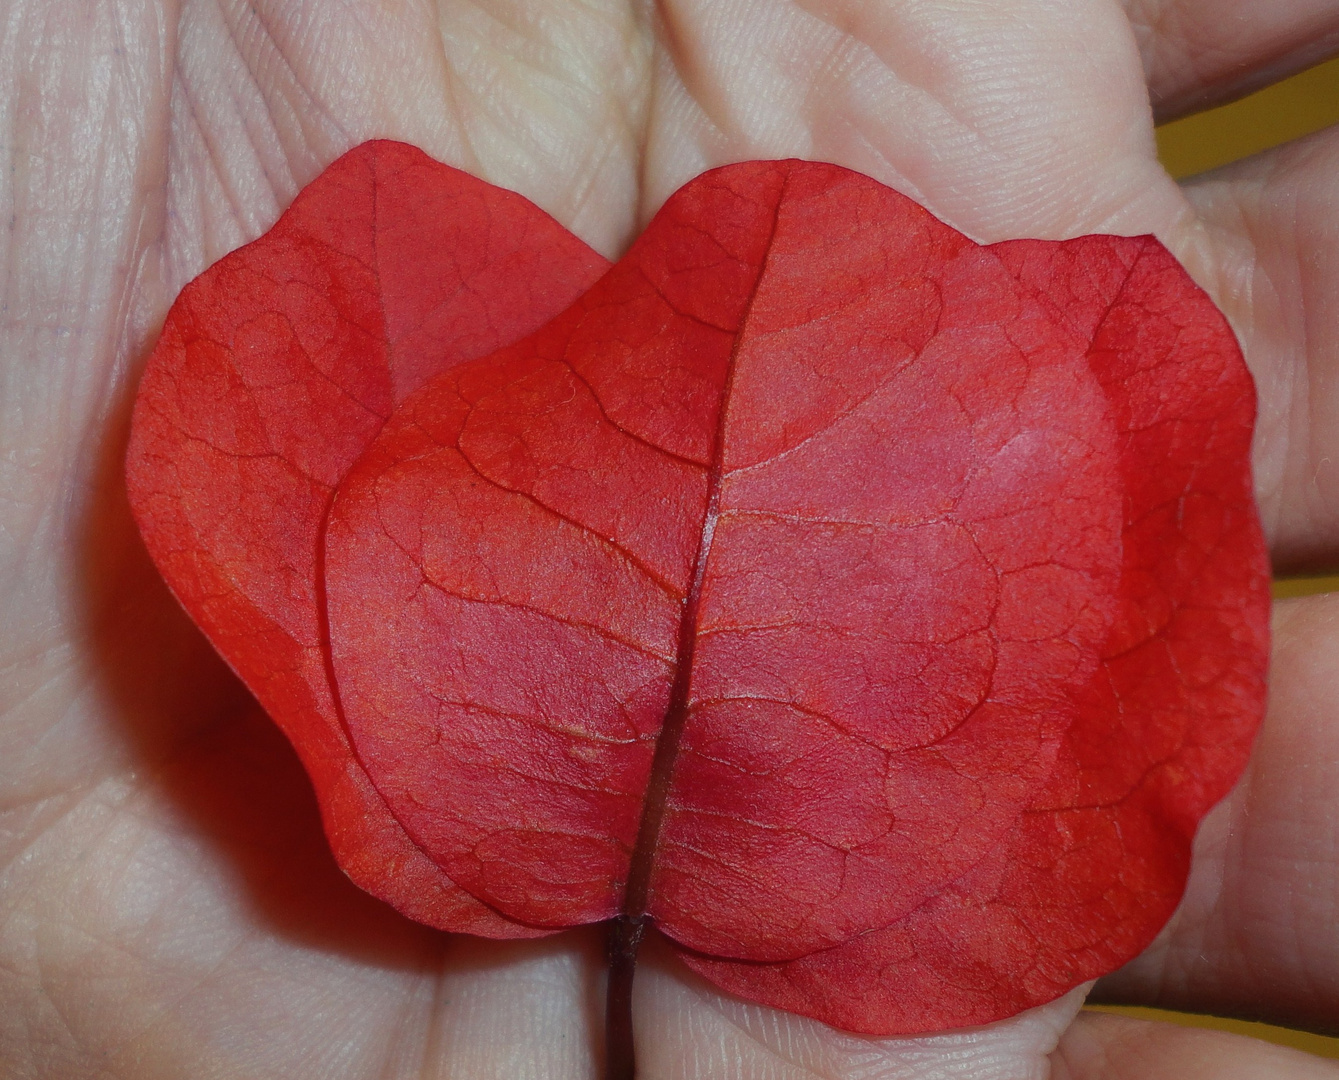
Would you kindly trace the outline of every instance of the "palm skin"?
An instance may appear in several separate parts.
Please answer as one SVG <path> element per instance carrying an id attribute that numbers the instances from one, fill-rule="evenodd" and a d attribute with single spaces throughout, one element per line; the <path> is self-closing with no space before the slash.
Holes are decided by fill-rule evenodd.
<path id="1" fill-rule="evenodd" d="M 1157 232 L 1226 309 L 1242 339 L 1262 393 L 1256 483 L 1278 566 L 1298 570 L 1334 562 L 1339 545 L 1339 312 L 1326 300 L 1339 286 L 1339 135 L 1324 135 L 1180 188 L 1155 163 L 1148 94 L 1169 114 L 1248 87 L 1339 46 L 1339 4 L 1317 0 L 1169 0 L 1122 6 L 1115 0 L 668 0 L 659 6 L 576 0 L 5 0 L 0 5 L 0 206 L 8 223 L 0 301 L 0 1020 L 0 1075 L 18 1077 L 588 1078 L 598 1074 L 601 958 L 593 932 L 509 945 L 450 938 L 411 924 L 345 881 L 326 852 L 310 791 L 293 754 L 179 611 L 149 564 L 129 517 L 120 472 L 132 384 L 175 291 L 210 262 L 266 229 L 299 187 L 344 149 L 372 136 L 396 137 L 536 201 L 609 257 L 616 256 L 670 191 L 707 167 L 745 158 L 799 156 L 837 161 L 893 184 L 975 239 Z M 1339 600 L 1323 597 L 1279 606 L 1272 708 L 1247 777 L 1202 828 L 1188 900 L 1155 946 L 1098 990 L 1124 999 L 1245 1013 L 1316 1027 L 1339 1025 L 1339 684 Z M 651 948 L 638 979 L 636 1018 L 643 1078 L 1056 1077 L 1332 1076 L 1328 1064 L 1237 1039 L 1076 1013 L 1082 993 L 986 1029 L 910 1040 L 868 1040 L 721 996 Z"/>

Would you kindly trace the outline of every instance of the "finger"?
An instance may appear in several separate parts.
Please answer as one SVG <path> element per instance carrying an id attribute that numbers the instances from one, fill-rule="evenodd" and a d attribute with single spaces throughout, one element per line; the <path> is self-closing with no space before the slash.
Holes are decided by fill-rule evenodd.
<path id="1" fill-rule="evenodd" d="M 601 936 L 598 931 L 590 930 L 541 941 L 506 943 L 466 938 L 455 939 L 445 953 L 437 981 L 420 1071 L 405 1070 L 404 1077 L 483 1080 L 584 1080 L 598 1073 L 602 1009 Z"/>
<path id="2" fill-rule="evenodd" d="M 85 505 L 91 446 L 86 427 L 102 417 L 116 373 L 116 345 L 139 314 L 132 299 L 137 277 L 152 278 L 142 246 L 152 238 L 162 205 L 152 194 L 164 150 L 160 120 L 170 78 L 164 59 L 163 17 L 156 4 L 8 3 L 0 46 L 0 219 L 6 222 L 6 241 L 0 253 L 0 533 L 1 622 L 0 667 L 6 674 L 0 701 L 7 727 L 24 728 L 13 744 L 0 748 L 6 767 L 1 783 L 39 747 L 43 716 L 67 717 L 76 710 L 79 680 L 65 639 L 79 632 L 79 598 L 55 563 L 75 557 L 74 517 Z"/>
<path id="3" fill-rule="evenodd" d="M 1196 841 L 1190 881 L 1180 909 L 1149 950 L 1125 968 L 1100 982 L 1095 996 L 1185 1010 L 1272 1020 L 1290 1026 L 1327 1030 L 1339 1025 L 1339 828 L 1339 622 L 1339 593 L 1279 603 L 1276 618 L 1270 707 L 1246 774 L 1236 789 L 1203 823 Z"/>
<path id="4" fill-rule="evenodd" d="M 1123 0 L 1142 53 L 1154 113 L 1159 123 L 1254 91 L 1339 53 L 1339 5 L 1332 0 L 1193 0 Z"/>
<path id="5" fill-rule="evenodd" d="M 607 255 L 623 247 L 632 235 L 649 41 L 640 7 L 622 0 L 495 0 L 484 6 L 465 0 L 429 0 L 391 5 L 294 3 L 287 0 L 260 0 L 249 4 L 186 5 L 181 38 L 181 92 L 174 101 L 181 154 L 175 178 L 186 177 L 179 202 L 199 221 L 186 221 L 184 243 L 212 228 L 217 207 L 235 207 L 245 240 L 258 235 L 296 191 L 339 154 L 366 139 L 385 136 L 413 143 L 434 157 L 529 197 Z"/>
<path id="6" fill-rule="evenodd" d="M 1339 129 L 1333 129 L 1214 172 L 1186 185 L 1185 192 L 1198 212 L 1198 232 L 1184 237 L 1177 255 L 1203 271 L 1199 276 L 1231 319 L 1256 379 L 1260 400 L 1255 449 L 1256 488 L 1277 571 L 1324 569 L 1339 560 L 1339 306 L 1331 301 L 1339 290 Z"/>
<path id="7" fill-rule="evenodd" d="M 1143 233 L 1169 231 L 1186 210 L 1183 198 L 1156 161 L 1143 74 L 1124 12 L 1108 0 L 1013 0 L 1009 3 L 865 3 L 860 0 L 753 0 L 727 5 L 707 0 L 667 0 L 657 8 L 662 26 L 649 118 L 642 217 L 650 215 L 673 190 L 707 168 L 735 160 L 795 156 L 833 162 L 867 174 L 903 192 L 979 242 L 1018 237 L 1063 238 L 1092 232 Z"/>
<path id="8" fill-rule="evenodd" d="M 731 1077 L 737 1080 L 939 1080 L 1009 1080 L 1046 1075 L 1047 1058 L 1078 1011 L 1088 987 L 1083 985 L 1058 1000 L 997 1023 L 972 1029 L 906 1038 L 873 1038 L 841 1032 L 819 1022 L 723 995 L 686 969 L 659 942 L 648 942 L 647 955 L 639 964 L 635 997 L 639 1075 L 657 1080 L 702 1080 L 709 1077 Z"/>
<path id="9" fill-rule="evenodd" d="M 1264 1076 L 1275 1080 L 1332 1080 L 1339 1075 L 1339 1065 L 1291 1049 L 1232 1034 L 1144 1021 L 1115 1015 L 1084 1012 L 1064 1034 L 1052 1059 L 1051 1080 L 1253 1080 Z"/>

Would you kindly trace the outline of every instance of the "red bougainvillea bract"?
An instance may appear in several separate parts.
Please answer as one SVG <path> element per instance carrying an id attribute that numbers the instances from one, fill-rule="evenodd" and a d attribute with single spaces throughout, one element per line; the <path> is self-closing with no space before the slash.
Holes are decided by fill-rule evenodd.
<path id="1" fill-rule="evenodd" d="M 889 1035 L 984 1023 L 1048 1000 L 1138 954 L 1178 903 L 1196 823 L 1241 772 L 1264 702 L 1269 572 L 1250 487 L 1253 387 L 1227 323 L 1156 239 L 1107 236 L 977 245 L 888 187 L 837 166 L 794 161 L 735 164 L 703 175 L 675 193 L 624 257 L 611 266 L 531 204 L 392 142 L 352 150 L 303 192 L 271 232 L 212 266 L 175 303 L 139 390 L 128 462 L 130 498 L 149 549 L 175 594 L 293 742 L 314 782 L 335 856 L 357 883 L 423 923 L 494 938 L 532 936 L 621 916 L 650 922 L 690 967 L 728 991 L 856 1031 Z"/>

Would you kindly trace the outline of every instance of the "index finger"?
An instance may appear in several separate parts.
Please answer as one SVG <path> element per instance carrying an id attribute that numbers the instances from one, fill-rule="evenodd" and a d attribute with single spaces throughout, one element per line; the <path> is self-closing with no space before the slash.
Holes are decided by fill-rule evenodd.
<path id="1" fill-rule="evenodd" d="M 1139 44 L 1155 115 L 1162 122 L 1244 95 L 1339 53 L 1339 5 L 1332 0 L 1272 0 L 1264 4 L 1253 0 L 1123 0 Z"/>

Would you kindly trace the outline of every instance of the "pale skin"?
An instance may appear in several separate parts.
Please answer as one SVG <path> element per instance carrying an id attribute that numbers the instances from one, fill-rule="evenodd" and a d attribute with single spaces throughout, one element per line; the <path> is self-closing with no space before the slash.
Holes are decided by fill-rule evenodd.
<path id="1" fill-rule="evenodd" d="M 615 258 L 672 190 L 707 167 L 745 158 L 798 156 L 837 161 L 896 186 L 978 241 L 1099 231 L 1158 234 L 1230 315 L 1260 387 L 1256 487 L 1278 569 L 1303 571 L 1339 563 L 1339 131 L 1328 132 L 1181 186 L 1156 163 L 1149 100 L 1167 117 L 1263 84 L 1339 50 L 1339 2 L 1326 0 L 665 0 L 658 6 L 586 0 L 0 0 L 0 480 L 0 1059 L 5 1077 L 594 1080 L 600 1052 L 600 947 L 593 931 L 508 946 L 442 935 L 411 924 L 345 881 L 324 849 L 311 794 L 292 753 L 169 598 L 132 529 L 120 474 L 130 392 L 172 296 L 207 264 L 266 229 L 297 190 L 342 151 L 371 136 L 394 137 L 533 199 L 602 252 Z M 1097 987 L 1100 997 L 1256 1016 L 1319 1030 L 1339 1023 L 1339 594 L 1278 604 L 1271 707 L 1246 777 L 1201 828 L 1188 895 L 1173 923 L 1144 955 Z M 1339 1076 L 1339 1066 L 1242 1038 L 1077 1012 L 1084 991 L 985 1029 L 905 1040 L 864 1039 L 720 995 L 651 946 L 637 980 L 635 1013 L 642 1080 L 907 1078 L 1105 1080 Z"/>

